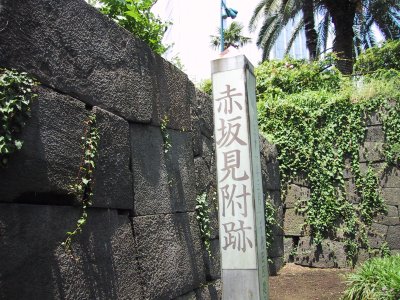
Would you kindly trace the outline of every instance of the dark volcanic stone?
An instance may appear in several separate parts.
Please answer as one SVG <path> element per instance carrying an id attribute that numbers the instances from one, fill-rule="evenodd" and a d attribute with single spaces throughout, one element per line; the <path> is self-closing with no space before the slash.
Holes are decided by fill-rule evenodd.
<path id="1" fill-rule="evenodd" d="M 400 207 L 400 187 L 396 187 L 398 188 L 382 188 L 382 195 L 387 205 L 394 205 L 398 207 Z"/>
<path id="2" fill-rule="evenodd" d="M 214 240 L 210 240 L 210 246 L 211 258 L 210 256 L 206 250 L 204 250 L 204 256 L 206 272 L 207 281 L 219 279 L 221 278 L 221 261 L 220 248 L 219 239 L 212 239 Z"/>
<path id="3" fill-rule="evenodd" d="M 371 126 L 367 127 L 365 134 L 365 142 L 384 142 L 385 140 L 385 135 L 383 129 L 384 128 L 380 125 L 376 126 Z"/>
<path id="4" fill-rule="evenodd" d="M 156 57 L 155 72 L 157 75 L 157 91 L 153 108 L 153 125 L 159 126 L 164 118 L 168 119 L 167 127 L 173 129 L 184 131 L 192 131 L 191 116 L 191 104 L 196 97 L 194 84 L 188 79 L 187 75 L 170 63 L 158 56 Z"/>
<path id="5" fill-rule="evenodd" d="M 385 160 L 383 147 L 384 143 L 382 142 L 364 142 L 362 146 L 360 146 L 359 152 L 360 162 L 376 162 L 383 161 Z"/>
<path id="6" fill-rule="evenodd" d="M 285 235 L 296 236 L 301 236 L 304 234 L 303 231 L 303 226 L 305 222 L 305 217 L 301 214 L 296 212 L 294 208 L 290 208 L 285 210 L 284 219 L 284 229 Z"/>
<path id="7" fill-rule="evenodd" d="M 195 166 L 195 174 L 197 195 L 200 195 L 206 191 L 209 185 L 214 178 L 215 177 L 211 174 L 208 166 L 204 159 L 201 157 L 197 157 L 199 158 L 195 158 L 194 162 Z"/>
<path id="8" fill-rule="evenodd" d="M 386 240 L 390 249 L 393 250 L 399 250 L 400 248 L 400 226 L 389 226 L 388 228 Z"/>
<path id="9" fill-rule="evenodd" d="M 96 116 L 96 122 L 99 132 L 98 155 L 96 159 L 96 167 L 94 175 L 94 191 L 93 206 L 98 207 L 107 207 L 123 209 L 133 209 L 133 186 L 132 175 L 129 169 L 130 159 L 129 128 L 128 122 L 119 117 L 101 109 L 96 106 L 93 110 Z"/>
<path id="10" fill-rule="evenodd" d="M 22 131 L 21 138 L 24 142 L 22 150 L 12 155 L 6 168 L 0 168 L 0 202 L 13 202 L 70 205 L 74 203 L 76 198 L 71 192 L 70 186 L 74 183 L 78 173 L 83 154 L 81 137 L 85 134 L 88 116 L 83 103 L 72 98 L 55 92 L 47 88 L 37 87 L 38 98 L 31 104 L 31 115 Z"/>
<path id="11" fill-rule="evenodd" d="M 271 162 L 266 162 L 262 158 L 261 163 L 261 170 L 262 180 L 263 190 L 280 190 L 280 181 L 279 168 L 279 164 L 277 160 L 269 161 Z"/>
<path id="12" fill-rule="evenodd" d="M 211 139 L 214 133 L 214 127 L 213 106 L 212 97 L 198 90 L 196 90 L 196 102 L 198 110 L 198 117 L 200 125 L 200 130 L 202 134 Z"/>
<path id="13" fill-rule="evenodd" d="M 142 279 L 144 283 L 145 298 L 154 299 L 170 299 L 186 293 L 205 283 L 205 273 L 200 234 L 199 227 L 196 219 L 194 213 L 181 213 L 136 217 L 133 218 L 133 224 L 139 256 L 139 262 L 142 272 Z"/>
<path id="14" fill-rule="evenodd" d="M 295 254 L 294 262 L 300 265 L 321 268 L 343 268 L 347 266 L 346 254 L 343 242 L 334 241 L 330 240 L 322 240 L 320 247 L 313 243 L 310 237 L 300 237 L 296 256 Z"/>
<path id="15" fill-rule="evenodd" d="M 373 223 L 369 232 L 368 233 L 368 238 L 369 246 L 373 248 L 380 248 L 385 241 L 388 229 L 388 226 L 382 224 L 374 223 Z"/>
<path id="16" fill-rule="evenodd" d="M 152 100 L 155 96 L 155 56 L 147 45 L 132 36 L 132 34 L 117 25 L 111 20 L 83 1 L 79 0 L 67 0 L 60 2 L 49 0 L 31 0 L 20 2 L 4 0 L 0 13 L 0 24 L 6 24 L 0 32 L 0 65 L 25 71 L 32 74 L 41 82 L 62 92 L 77 98 L 93 106 L 98 106 L 132 121 L 150 122 L 152 115 Z"/>
<path id="17" fill-rule="evenodd" d="M 136 215 L 144 215 L 162 213 L 195 211 L 196 195 L 194 165 L 191 138 L 190 134 L 186 132 L 180 132 L 172 130 L 168 130 L 171 147 L 166 153 L 163 147 L 163 140 L 160 128 L 156 127 L 136 124 L 131 124 L 130 130 L 131 134 L 132 168 L 134 183 L 134 206 Z"/>
<path id="18" fill-rule="evenodd" d="M 21 300 L 40 299 L 121 299 L 143 299 L 140 283 L 133 238 L 130 222 L 127 215 L 118 215 L 116 210 L 89 209 L 87 223 L 83 228 L 83 232 L 75 237 L 72 243 L 73 255 L 67 254 L 60 243 L 66 239 L 66 232 L 74 229 L 81 212 L 80 208 L 72 207 L 16 204 L 0 204 L 0 228 L 2 228 L 0 238 L 0 299 L 17 299 Z"/>
<path id="19" fill-rule="evenodd" d="M 310 190 L 308 187 L 304 187 L 293 184 L 289 184 L 287 187 L 287 191 L 285 199 L 285 207 L 288 208 L 294 208 L 299 202 L 300 201 L 307 201 L 310 197 Z"/>
<path id="20" fill-rule="evenodd" d="M 277 159 L 278 154 L 276 145 L 269 143 L 261 134 L 259 137 L 260 146 L 260 150 L 261 156 L 265 158 L 266 162 L 270 162 Z"/>
<path id="21" fill-rule="evenodd" d="M 381 182 L 381 186 L 385 188 L 399 188 L 400 186 L 400 168 L 395 167 L 391 167 L 386 170 L 385 171 L 382 177 Z"/>

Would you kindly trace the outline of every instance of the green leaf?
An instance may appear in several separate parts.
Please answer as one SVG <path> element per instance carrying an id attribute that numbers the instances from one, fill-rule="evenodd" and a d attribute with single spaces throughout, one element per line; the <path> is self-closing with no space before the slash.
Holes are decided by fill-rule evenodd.
<path id="1" fill-rule="evenodd" d="M 15 143 L 16 148 L 19 150 L 22 148 L 23 142 L 19 140 L 15 140 L 14 145 Z"/>

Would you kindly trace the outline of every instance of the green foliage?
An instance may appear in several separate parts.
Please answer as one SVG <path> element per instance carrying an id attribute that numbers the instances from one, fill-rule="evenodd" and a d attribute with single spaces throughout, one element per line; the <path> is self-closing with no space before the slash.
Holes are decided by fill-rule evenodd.
<path id="1" fill-rule="evenodd" d="M 170 62 L 176 67 L 183 72 L 185 72 L 185 67 L 182 61 L 178 55 L 176 55 L 170 59 Z"/>
<path id="2" fill-rule="evenodd" d="M 354 273 L 350 273 L 347 277 L 347 289 L 345 290 L 343 300 L 357 300 L 361 299 L 366 300 L 396 300 L 400 299 L 400 255 L 390 256 L 382 258 L 373 258 L 367 261 L 357 269 Z"/>
<path id="3" fill-rule="evenodd" d="M 93 189 L 93 173 L 95 169 L 95 160 L 97 156 L 97 151 L 99 139 L 99 133 L 96 124 L 96 116 L 91 113 L 87 122 L 88 129 L 84 137 L 82 137 L 83 143 L 82 147 L 83 149 L 83 155 L 82 162 L 77 175 L 76 182 L 70 186 L 72 192 L 81 197 L 82 205 L 82 213 L 77 222 L 76 227 L 73 231 L 67 232 L 67 239 L 62 243 L 67 253 L 71 254 L 72 250 L 71 245 L 74 237 L 78 234 L 82 232 L 82 227 L 86 224 L 88 215 L 87 208 L 92 205 Z"/>
<path id="4" fill-rule="evenodd" d="M 163 54 L 168 48 L 162 44 L 162 39 L 169 24 L 164 22 L 151 12 L 151 7 L 155 4 L 156 0 L 99 0 L 100 4 L 100 11 L 114 20 L 119 25 L 131 32 L 137 37 L 148 44 L 153 51 L 159 54 Z"/>
<path id="5" fill-rule="evenodd" d="M 32 88 L 35 84 L 34 80 L 27 75 L 27 73 L 21 72 L 17 72 L 16 70 L 0 69 L 0 166 L 5 166 L 7 163 L 9 155 L 21 149 L 23 145 L 23 141 L 17 138 L 18 134 L 24 126 L 26 120 L 30 115 L 30 103 L 38 96 L 32 92 Z"/>
<path id="6" fill-rule="evenodd" d="M 321 70 L 316 67 L 318 63 L 309 63 L 287 60 L 283 62 L 264 63 L 256 72 L 258 83 L 257 87 L 260 129 L 273 142 L 278 146 L 283 195 L 288 185 L 300 175 L 305 175 L 311 186 L 310 199 L 298 203 L 297 211 L 304 214 L 315 243 L 319 244 L 325 238 L 337 232 L 340 223 L 348 256 L 352 258 L 356 256 L 360 245 L 368 247 L 367 233 L 373 218 L 377 215 L 385 212 L 385 206 L 379 191 L 377 173 L 370 167 L 365 170 L 360 170 L 359 161 L 359 148 L 364 139 L 365 131 L 365 116 L 375 111 L 381 111 L 381 115 L 387 135 L 384 149 L 390 163 L 398 163 L 398 142 L 400 137 L 399 122 L 400 117 L 398 84 L 398 79 L 390 81 L 376 78 L 364 82 L 361 88 L 344 78 L 334 70 Z M 343 176 L 346 169 L 354 175 L 354 183 L 359 202 L 354 205 L 346 195 L 348 187 Z"/>
<path id="7" fill-rule="evenodd" d="M 375 72 L 379 70 L 384 70 L 386 71 L 390 69 L 400 71 L 400 40 L 386 41 L 381 47 L 375 47 L 367 49 L 364 53 L 359 56 L 354 66 L 355 73 L 360 74 L 365 74 Z"/>
<path id="8" fill-rule="evenodd" d="M 210 96 L 212 96 L 212 80 L 210 79 L 205 79 L 199 83 L 198 88 L 201 91 Z"/>
<path id="9" fill-rule="evenodd" d="M 198 221 L 203 242 L 206 249 L 210 257 L 212 256 L 211 251 L 211 243 L 210 245 L 211 232 L 209 214 L 209 206 L 207 197 L 207 193 L 203 193 L 203 194 L 197 196 L 196 201 L 197 203 L 195 208 L 196 210 L 196 218 Z"/>
<path id="10" fill-rule="evenodd" d="M 308 91 L 335 91 L 339 89 L 343 79 L 340 73 L 334 68 L 330 68 L 332 64 L 332 56 L 325 60 L 308 63 L 304 60 L 296 60 L 286 56 L 283 60 L 276 60 L 263 62 L 260 66 L 256 68 L 257 88 L 257 99 L 262 100 L 279 98 L 287 95 Z"/>
<path id="11" fill-rule="evenodd" d="M 169 121 L 168 116 L 165 115 L 161 120 L 161 122 L 160 127 L 163 140 L 163 147 L 164 153 L 168 153 L 170 149 L 172 146 L 170 136 L 168 132 L 167 128 Z"/>
<path id="12" fill-rule="evenodd" d="M 265 203 L 265 226 L 266 246 L 267 250 L 270 250 L 273 242 L 273 227 L 277 225 L 276 216 L 276 211 L 269 196 L 267 196 Z"/>

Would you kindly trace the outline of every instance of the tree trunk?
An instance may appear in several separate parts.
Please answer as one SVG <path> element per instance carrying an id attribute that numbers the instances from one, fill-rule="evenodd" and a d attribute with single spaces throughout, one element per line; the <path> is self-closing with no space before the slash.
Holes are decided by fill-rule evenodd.
<path id="1" fill-rule="evenodd" d="M 338 58 L 336 62 L 337 67 L 341 73 L 348 75 L 352 73 L 353 65 L 353 41 L 354 35 L 353 26 L 358 0 L 325 0 L 326 6 L 331 17 L 335 28 L 335 38 L 333 42 L 333 50 L 337 55 Z"/>
<path id="2" fill-rule="evenodd" d="M 302 11 L 305 25 L 305 29 L 306 45 L 309 52 L 310 58 L 312 61 L 316 59 L 317 53 L 317 40 L 318 36 L 315 28 L 314 11 L 314 4 L 313 0 L 303 0 Z"/>

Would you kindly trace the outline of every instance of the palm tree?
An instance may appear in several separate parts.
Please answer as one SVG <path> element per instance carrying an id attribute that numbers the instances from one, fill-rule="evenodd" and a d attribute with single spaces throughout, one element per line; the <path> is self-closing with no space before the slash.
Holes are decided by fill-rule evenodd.
<path id="1" fill-rule="evenodd" d="M 298 1 L 294 0 L 262 0 L 256 7 L 255 9 L 249 25 L 250 31 L 254 31 L 256 29 L 259 19 L 264 17 L 264 21 L 261 27 L 258 37 L 257 44 L 263 51 L 262 60 L 268 59 L 269 54 L 280 33 L 286 25 L 288 25 L 289 21 L 294 21 L 301 12 L 303 16 L 294 27 L 292 36 L 288 44 L 286 51 L 288 53 L 294 41 L 304 27 L 305 28 L 306 40 L 308 51 L 309 49 L 310 58 L 313 59 L 317 56 L 317 33 L 315 29 L 315 24 L 314 17 L 315 9 L 313 0 L 302 0 Z"/>
<path id="2" fill-rule="evenodd" d="M 242 33 L 244 26 L 240 23 L 236 22 L 232 22 L 227 29 L 224 30 L 224 49 L 226 49 L 232 46 L 236 48 L 242 47 L 247 44 L 251 42 L 251 38 L 243 36 Z M 219 48 L 221 43 L 220 36 L 218 35 L 211 35 L 211 47 L 215 49 Z M 220 29 L 218 29 L 218 34 L 220 31 Z"/>
<path id="3" fill-rule="evenodd" d="M 326 50 L 329 29 L 332 25 L 334 37 L 333 50 L 338 55 L 337 66 L 342 73 L 349 74 L 352 70 L 355 44 L 358 50 L 374 46 L 375 40 L 371 25 L 376 24 L 386 38 L 399 37 L 400 25 L 400 0 L 273 0 L 261 0 L 255 9 L 250 24 L 250 29 L 255 30 L 259 18 L 264 18 L 258 37 L 257 44 L 263 51 L 263 60 L 267 59 L 270 51 L 279 34 L 286 25 L 300 16 L 300 20 L 294 28 L 292 37 L 288 45 L 288 49 L 300 31 L 305 28 L 307 44 L 311 59 L 315 58 L 321 50 Z M 321 16 L 320 20 L 315 27 L 316 16 Z"/>

